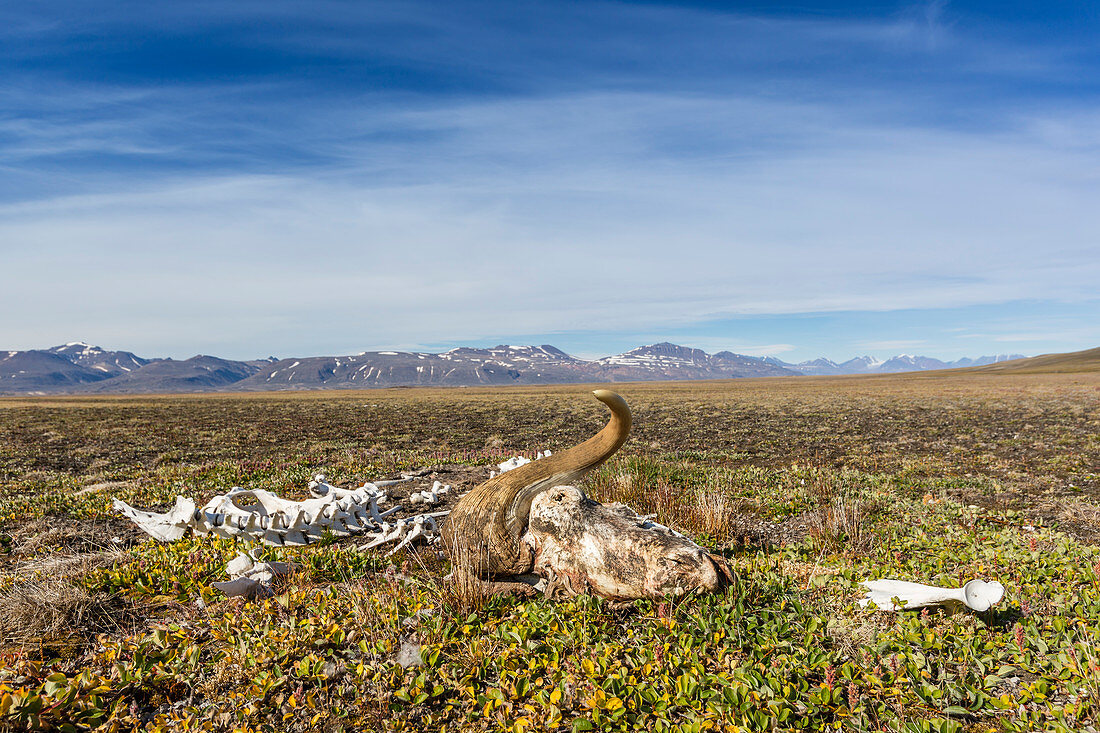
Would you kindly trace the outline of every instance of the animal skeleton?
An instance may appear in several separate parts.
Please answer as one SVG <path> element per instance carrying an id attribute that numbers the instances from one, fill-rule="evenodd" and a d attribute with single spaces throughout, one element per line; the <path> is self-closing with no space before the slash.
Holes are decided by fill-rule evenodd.
<path id="1" fill-rule="evenodd" d="M 171 510 L 162 514 L 137 510 L 118 499 L 114 499 L 114 507 L 128 517 L 147 533 L 162 541 L 179 540 L 190 529 L 196 534 L 213 534 L 227 538 L 236 537 L 275 546 L 298 546 L 317 541 L 327 533 L 340 537 L 356 534 L 365 534 L 373 538 L 372 547 L 398 540 L 401 548 L 420 538 L 432 540 L 439 534 L 436 518 L 447 515 L 447 511 L 399 520 L 392 526 L 385 519 L 402 507 L 381 510 L 378 505 L 387 501 L 385 488 L 409 479 L 369 482 L 358 488 L 344 489 L 327 483 L 323 474 L 317 474 L 308 486 L 313 498 L 298 502 L 287 500 L 262 489 L 251 490 L 235 487 L 225 494 L 215 497 L 199 510 L 192 499 L 179 496 Z M 426 495 L 442 493 L 438 483 Z"/>
<path id="2" fill-rule="evenodd" d="M 688 539 L 619 505 L 599 505 L 572 484 L 603 463 L 624 444 L 632 424 L 631 412 L 620 395 L 599 389 L 593 394 L 612 411 L 609 423 L 589 440 L 559 453 L 539 452 L 535 460 L 517 457 L 501 463 L 487 480 L 460 498 L 454 509 L 400 519 L 391 524 L 385 519 L 400 508 L 378 509 L 387 500 L 385 488 L 397 481 L 368 482 L 356 489 L 341 489 L 316 476 L 309 486 L 312 498 L 299 502 L 285 500 L 267 491 L 235 488 L 197 510 L 193 500 L 179 496 L 167 514 L 139 511 L 116 499 L 113 505 L 155 538 L 167 541 L 179 539 L 187 532 L 244 538 L 272 545 L 305 545 L 329 533 L 339 536 L 366 534 L 371 540 L 360 547 L 368 550 L 394 541 L 390 555 L 421 538 L 433 543 L 442 537 L 454 564 L 477 577 L 526 581 L 533 572 L 543 577 L 545 587 L 572 593 L 593 592 L 614 600 L 679 595 L 695 590 L 715 590 L 734 580 L 727 562 Z M 245 558 L 231 568 L 242 593 L 257 592 L 274 578 L 275 570 Z M 430 489 L 414 493 L 409 503 L 433 505 L 451 488 L 436 482 Z M 436 520 L 449 514 L 442 527 Z"/>

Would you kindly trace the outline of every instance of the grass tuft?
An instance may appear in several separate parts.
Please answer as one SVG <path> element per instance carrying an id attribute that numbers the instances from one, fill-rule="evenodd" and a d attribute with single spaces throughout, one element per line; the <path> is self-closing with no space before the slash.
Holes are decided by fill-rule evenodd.
<path id="1" fill-rule="evenodd" d="M 806 514 L 807 534 L 818 550 L 836 552 L 845 550 L 868 552 L 873 549 L 876 536 L 871 530 L 871 519 L 878 509 L 874 503 L 862 500 L 852 495 L 840 495 L 835 497 L 827 504 Z"/>
<path id="2" fill-rule="evenodd" d="M 101 632 L 121 630 L 131 613 L 129 607 L 116 595 L 89 591 L 66 580 L 52 578 L 13 585 L 0 593 L 0 633 L 5 644 L 36 645 L 44 641 L 53 641 L 80 636 L 90 636 Z"/>

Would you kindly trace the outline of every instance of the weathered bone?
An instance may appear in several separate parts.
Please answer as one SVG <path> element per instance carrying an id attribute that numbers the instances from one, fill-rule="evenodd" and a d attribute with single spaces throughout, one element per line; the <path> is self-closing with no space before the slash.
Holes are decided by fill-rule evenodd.
<path id="1" fill-rule="evenodd" d="M 446 493 L 451 489 L 451 485 L 444 485 L 439 481 L 435 481 L 430 489 L 414 493 L 409 496 L 408 503 L 413 506 L 422 504 L 432 506 L 442 501 L 442 495 Z"/>
<path id="2" fill-rule="evenodd" d="M 241 552 L 227 564 L 226 571 L 232 580 L 212 582 L 212 586 L 231 597 L 245 597 L 251 599 L 273 595 L 273 583 L 280 577 L 293 571 L 294 566 L 290 563 L 278 562 L 261 562 L 252 555 Z"/>
<path id="3" fill-rule="evenodd" d="M 312 498 L 298 502 L 286 500 L 262 489 L 251 490 L 235 487 L 225 494 L 216 497 L 196 511 L 194 500 L 177 496 L 176 504 L 165 514 L 136 510 L 118 499 L 114 499 L 114 506 L 152 536 L 165 542 L 181 539 L 189 528 L 196 534 L 212 533 L 225 538 L 237 537 L 270 545 L 303 545 L 320 540 L 327 531 L 339 537 L 355 534 L 376 533 L 388 537 L 378 542 L 401 541 L 403 547 L 420 538 L 432 540 L 438 537 L 437 517 L 448 514 L 444 512 L 401 520 L 402 529 L 391 537 L 386 518 L 402 508 L 398 506 L 382 511 L 377 504 L 388 501 L 384 487 L 400 481 L 368 482 L 359 488 L 345 489 L 327 483 L 323 475 L 319 474 L 308 484 Z M 413 537 L 407 537 L 412 526 L 418 527 Z"/>
<path id="4" fill-rule="evenodd" d="M 516 456 L 498 464 L 498 470 L 490 471 L 490 479 L 498 475 L 532 462 L 532 460 L 522 456 Z M 535 461 L 552 455 L 552 452 L 548 448 L 545 452 L 541 451 L 537 452 Z"/>
<path id="5" fill-rule="evenodd" d="M 155 538 L 162 541 L 174 541 L 182 538 L 194 520 L 195 514 L 195 505 L 193 501 L 184 497 L 178 496 L 175 504 L 166 514 L 160 514 L 134 509 L 116 498 L 113 502 L 114 507 L 137 524 L 142 529 Z"/>
<path id="6" fill-rule="evenodd" d="M 686 537 L 635 513 L 622 504 L 604 505 L 587 498 L 581 490 L 571 486 L 558 486 L 537 496 L 532 502 L 529 529 L 523 538 L 535 551 L 534 573 L 549 579 L 548 596 L 561 589 L 571 594 L 589 592 L 614 600 L 676 596 L 696 590 L 714 591 L 732 580 L 732 572 L 724 559 L 710 553 Z"/>
<path id="7" fill-rule="evenodd" d="M 864 607 L 873 602 L 880 610 L 895 610 L 919 608 L 932 605 L 957 604 L 978 612 L 984 612 L 1004 598 L 1004 586 L 996 581 L 989 582 L 977 579 L 968 582 L 960 588 L 947 588 L 897 580 L 884 579 L 864 582 L 862 584 L 867 590 L 866 597 L 857 602 Z M 893 598 L 898 599 L 901 603 L 895 604 Z"/>
<path id="8" fill-rule="evenodd" d="M 368 550 L 393 541 L 400 542 L 386 556 L 392 555 L 418 538 L 425 538 L 429 544 L 439 541 L 439 526 L 436 519 L 448 515 L 450 511 L 442 511 L 434 513 L 419 515 L 399 520 L 392 528 L 388 523 L 384 523 L 374 540 L 359 547 L 360 550 Z"/>

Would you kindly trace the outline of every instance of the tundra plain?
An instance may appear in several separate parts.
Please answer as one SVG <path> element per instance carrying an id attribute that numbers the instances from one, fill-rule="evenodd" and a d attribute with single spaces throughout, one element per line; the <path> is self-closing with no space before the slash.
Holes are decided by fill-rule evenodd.
<path id="1" fill-rule="evenodd" d="M 415 470 L 468 490 L 507 456 L 570 446 L 599 430 L 607 415 L 585 386 L 112 397 L 0 398 L 0 727 L 78 730 L 838 730 L 1080 730 L 1100 721 L 1100 373 L 1006 373 L 965 371 L 864 377 L 794 378 L 613 385 L 634 410 L 635 428 L 625 448 L 583 485 L 593 498 L 626 503 L 727 556 L 739 581 L 722 594 L 615 606 L 584 595 L 570 600 L 485 596 L 442 580 L 448 565 L 427 546 L 389 558 L 336 539 L 305 548 L 265 550 L 267 556 L 293 560 L 300 568 L 273 598 L 252 602 L 225 599 L 210 587 L 237 550 L 231 541 L 194 536 L 166 546 L 145 537 L 111 509 L 111 497 L 163 511 L 179 493 L 202 502 L 237 485 L 300 499 L 315 472 L 341 487 Z M 989 613 L 877 612 L 858 608 L 859 582 L 883 576 L 952 586 L 976 577 L 1003 582 L 1006 598 Z"/>

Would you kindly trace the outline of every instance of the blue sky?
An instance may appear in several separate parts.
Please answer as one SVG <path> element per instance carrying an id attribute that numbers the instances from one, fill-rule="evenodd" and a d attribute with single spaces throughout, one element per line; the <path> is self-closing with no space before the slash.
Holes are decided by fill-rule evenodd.
<path id="1" fill-rule="evenodd" d="M 793 360 L 918 353 L 945 358 L 1011 352 L 1030 354 L 1100 346 L 1100 11 L 1095 3 L 995 3 L 253 2 L 139 3 L 0 3 L 0 310 L 0 347 L 35 348 L 78 339 L 148 355 L 184 357 L 201 352 L 237 358 L 350 353 L 371 349 L 548 342 L 582 356 L 598 356 L 661 340 Z"/>

